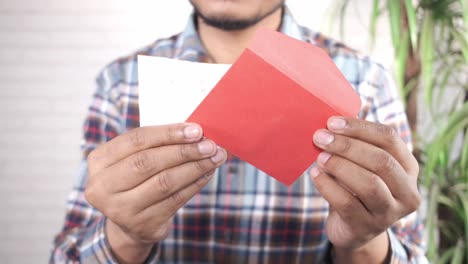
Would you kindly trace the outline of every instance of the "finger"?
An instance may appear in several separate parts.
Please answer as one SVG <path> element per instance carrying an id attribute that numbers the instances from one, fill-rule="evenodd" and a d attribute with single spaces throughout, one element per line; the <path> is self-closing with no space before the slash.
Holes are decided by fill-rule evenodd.
<path id="1" fill-rule="evenodd" d="M 402 166 L 406 171 L 413 175 L 418 175 L 418 165 L 416 160 L 406 145 L 400 137 L 395 129 L 386 125 L 353 118 L 339 117 L 333 117 L 329 119 L 327 124 L 330 131 L 343 135 L 358 139 L 381 148 L 393 156 Z"/>
<path id="2" fill-rule="evenodd" d="M 151 206 L 171 196 L 200 179 L 213 174 L 213 170 L 222 164 L 226 159 L 227 155 L 224 149 L 219 148 L 215 155 L 213 157 L 197 161 L 189 162 L 173 168 L 165 170 L 154 176 L 135 188 L 128 191 L 127 199 L 135 202 L 137 211 L 142 211 L 146 208 Z"/>
<path id="3" fill-rule="evenodd" d="M 117 163 L 112 165 L 108 169 L 97 172 L 98 178 L 104 182 L 111 183 L 107 186 L 111 192 L 115 193 L 129 190 L 140 184 L 157 173 L 182 164 L 192 161 L 200 160 L 215 155 L 217 148 L 215 142 L 205 139 L 199 142 L 187 144 L 173 145 L 147 149 L 133 154 Z"/>
<path id="4" fill-rule="evenodd" d="M 317 189 L 323 197 L 327 200 L 331 207 L 335 209 L 339 215 L 345 219 L 354 219 L 357 217 L 362 219 L 370 216 L 369 212 L 366 209 L 361 203 L 361 202 L 342 186 L 339 184 L 326 173 L 322 171 L 317 167 L 313 167 L 310 171 L 310 175 Z"/>
<path id="5" fill-rule="evenodd" d="M 358 196 L 357 197 L 371 213 L 380 213 L 385 212 L 391 208 L 394 208 L 396 202 L 385 182 L 379 177 L 370 171 L 348 160 L 336 155 L 331 155 L 327 152 L 323 152 L 318 155 L 317 163 L 323 171 L 331 175 L 345 187 Z"/>
<path id="6" fill-rule="evenodd" d="M 201 139 L 202 135 L 202 130 L 200 126 L 195 124 L 175 124 L 171 125 L 144 127 L 136 128 L 124 134 L 119 136 L 105 144 L 101 145 L 88 155 L 88 164 L 92 166 L 89 168 L 97 170 L 106 167 L 114 163 L 137 152 L 147 149 L 162 146 L 195 142 Z"/>
<path id="7" fill-rule="evenodd" d="M 183 206 L 209 182 L 212 178 L 214 174 L 208 174 L 199 178 L 184 188 L 170 195 L 159 203 L 156 203 L 146 208 L 136 215 L 142 219 L 153 219 L 157 216 L 163 219 L 168 219 L 171 217 Z"/>
<path id="8" fill-rule="evenodd" d="M 391 156 L 390 154 L 379 148 L 363 141 L 346 136 L 332 133 L 323 129 L 316 132 L 314 136 L 314 143 L 320 148 L 331 154 L 335 154 L 349 160 L 362 167 L 374 173 L 381 178 L 388 186 L 394 196 L 400 198 L 405 195 L 405 191 L 409 183 L 408 180 L 406 171 L 401 166 L 396 159 Z"/>

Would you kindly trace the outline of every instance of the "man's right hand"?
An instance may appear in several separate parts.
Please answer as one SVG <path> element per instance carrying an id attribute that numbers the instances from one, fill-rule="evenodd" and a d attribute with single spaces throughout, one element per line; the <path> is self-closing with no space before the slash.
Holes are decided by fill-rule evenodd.
<path id="1" fill-rule="evenodd" d="M 178 124 L 172 125 L 136 128 L 100 146 L 90 153 L 88 157 L 89 176 L 85 192 L 86 200 L 106 216 L 106 230 L 108 239 L 115 257 L 121 262 L 141 262 L 145 260 L 149 253 L 153 244 L 165 238 L 170 230 L 173 216 L 183 205 L 203 188 L 209 181 L 215 169 L 226 160 L 226 152 L 209 139 L 202 139 L 202 128 L 195 124 Z"/>

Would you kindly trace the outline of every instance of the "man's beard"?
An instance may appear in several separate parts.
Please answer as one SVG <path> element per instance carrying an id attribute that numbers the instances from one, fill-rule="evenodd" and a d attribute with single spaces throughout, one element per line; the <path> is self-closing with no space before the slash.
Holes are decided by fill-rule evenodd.
<path id="1" fill-rule="evenodd" d="M 284 6 L 284 1 L 281 1 L 278 5 L 274 6 L 270 11 L 256 17 L 244 19 L 234 19 L 227 17 L 206 16 L 198 10 L 198 8 L 192 2 L 192 6 L 194 7 L 195 16 L 200 18 L 208 25 L 222 30 L 229 31 L 243 30 L 255 25 Z"/>

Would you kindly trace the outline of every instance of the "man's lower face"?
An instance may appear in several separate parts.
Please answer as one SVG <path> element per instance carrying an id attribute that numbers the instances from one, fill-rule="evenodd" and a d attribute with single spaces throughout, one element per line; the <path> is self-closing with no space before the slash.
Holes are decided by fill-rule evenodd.
<path id="1" fill-rule="evenodd" d="M 253 26 L 269 15 L 281 8 L 284 4 L 285 0 L 190 0 L 190 2 L 194 8 L 196 14 L 207 24 L 211 26 L 225 30 L 241 30 Z"/>

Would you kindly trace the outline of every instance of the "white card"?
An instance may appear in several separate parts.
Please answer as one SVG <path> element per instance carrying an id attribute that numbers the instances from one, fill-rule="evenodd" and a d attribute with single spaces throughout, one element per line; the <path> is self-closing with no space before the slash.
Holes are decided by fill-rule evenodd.
<path id="1" fill-rule="evenodd" d="M 160 125 L 184 122 L 188 118 L 227 71 L 231 65 L 221 64 L 214 64 L 191 62 L 159 57 L 143 56 L 139 55 L 138 59 L 139 99 L 140 126 L 145 126 Z"/>

